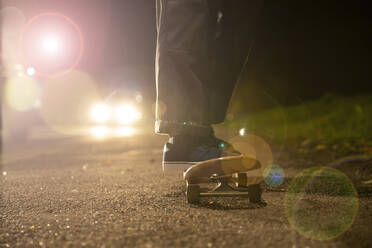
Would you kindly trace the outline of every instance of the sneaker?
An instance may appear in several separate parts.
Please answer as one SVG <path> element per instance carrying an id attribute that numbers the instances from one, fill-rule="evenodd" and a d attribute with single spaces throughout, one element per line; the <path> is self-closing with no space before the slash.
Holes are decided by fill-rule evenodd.
<path id="1" fill-rule="evenodd" d="M 182 135 L 181 135 L 170 138 L 168 142 L 165 144 L 163 154 L 163 164 L 162 162 L 163 171 L 185 171 L 193 165 L 201 161 L 222 157 L 229 156 L 237 156 L 242 155 L 233 148 L 231 144 L 217 138 L 213 135 L 205 137 Z"/>

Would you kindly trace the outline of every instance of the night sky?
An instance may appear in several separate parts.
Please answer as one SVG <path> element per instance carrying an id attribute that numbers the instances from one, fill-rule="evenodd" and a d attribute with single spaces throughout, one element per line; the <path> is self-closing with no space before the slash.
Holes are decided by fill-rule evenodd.
<path id="1" fill-rule="evenodd" d="M 255 91 L 265 91 L 284 104 L 294 103 L 293 98 L 310 99 L 319 97 L 327 93 L 333 93 L 350 95 L 368 92 L 372 92 L 369 49 L 369 40 L 371 21 L 367 1 L 349 0 L 328 1 L 300 0 L 262 0 L 255 27 L 256 31 L 254 37 L 255 41 L 250 58 L 239 86 L 246 89 L 245 98 L 255 98 Z M 104 78 L 113 70 L 119 70 L 124 67 L 136 67 L 145 68 L 150 73 L 154 67 L 154 61 L 156 34 L 155 25 L 155 0 L 67 0 L 63 1 L 37 0 L 26 1 L 12 0 L 11 4 L 18 5 L 27 10 L 26 18 L 45 11 L 55 11 L 64 13 L 74 19 L 81 28 L 85 41 L 85 52 L 79 68 L 88 72 L 99 78 Z M 151 76 L 146 88 L 154 90 L 154 82 Z M 240 27 L 243 33 L 248 24 L 243 22 Z M 248 38 L 246 48 L 250 46 Z"/>

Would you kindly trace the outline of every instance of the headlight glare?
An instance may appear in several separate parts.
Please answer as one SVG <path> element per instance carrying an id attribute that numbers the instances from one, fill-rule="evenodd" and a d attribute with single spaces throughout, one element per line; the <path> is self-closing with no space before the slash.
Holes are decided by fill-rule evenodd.
<path id="1" fill-rule="evenodd" d="M 92 108 L 91 112 L 91 116 L 92 120 L 96 122 L 101 123 L 107 122 L 110 116 L 110 111 L 109 107 L 106 104 L 102 103 L 98 103 L 100 104 L 95 104 Z"/>
<path id="2" fill-rule="evenodd" d="M 122 124 L 130 124 L 138 120 L 142 117 L 140 113 L 131 105 L 129 104 L 125 104 L 127 105 L 120 105 L 116 107 L 115 112 L 115 116 L 117 120 L 118 121 Z"/>

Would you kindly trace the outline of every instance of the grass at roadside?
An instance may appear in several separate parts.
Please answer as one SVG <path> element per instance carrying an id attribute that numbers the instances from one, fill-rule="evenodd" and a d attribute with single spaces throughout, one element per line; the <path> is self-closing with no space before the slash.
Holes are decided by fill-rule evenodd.
<path id="1" fill-rule="evenodd" d="M 287 107 L 283 106 L 277 107 L 234 120 L 225 122 L 226 127 L 238 129 L 245 128 L 245 133 L 252 133 L 276 142 L 293 142 L 300 143 L 306 146 L 313 146 L 320 150 L 328 147 L 348 149 L 348 147 L 362 149 L 371 149 L 372 145 L 372 95 L 349 97 L 345 97 L 329 95 L 318 100 Z"/>

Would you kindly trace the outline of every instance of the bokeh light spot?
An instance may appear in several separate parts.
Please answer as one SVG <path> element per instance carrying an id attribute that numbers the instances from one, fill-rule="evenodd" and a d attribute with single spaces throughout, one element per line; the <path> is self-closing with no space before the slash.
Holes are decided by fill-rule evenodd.
<path id="1" fill-rule="evenodd" d="M 19 9 L 15 7 L 7 6 L 0 10 L 3 25 L 2 27 L 3 35 L 13 35 L 17 34 L 18 35 L 21 30 L 23 26 L 25 21 L 25 17 L 22 11 Z"/>
<path id="2" fill-rule="evenodd" d="M 58 40 L 58 37 L 51 35 L 43 37 L 42 42 L 42 47 L 47 54 L 52 55 L 58 53 L 61 49 L 61 42 L 59 38 Z"/>
<path id="3" fill-rule="evenodd" d="M 43 118 L 50 128 L 62 134 L 73 135 L 75 131 L 73 127 L 85 126 L 90 124 L 91 120 L 91 106 L 95 103 L 102 101 L 98 91 L 96 83 L 92 77 L 83 72 L 72 70 L 58 77 L 51 78 L 44 84 L 44 92 L 42 100 L 42 104 L 40 111 Z"/>
<path id="4" fill-rule="evenodd" d="M 244 136 L 246 133 L 246 129 L 245 128 L 241 128 L 239 131 L 239 135 Z"/>
<path id="5" fill-rule="evenodd" d="M 20 59 L 19 50 L 19 37 L 22 31 L 25 20 L 25 16 L 21 10 L 17 8 L 8 6 L 3 8 L 0 12 L 1 14 L 0 19 L 1 17 L 1 52 L 2 52 L 1 56 L 3 64 L 2 72 L 8 75 L 17 75 L 15 65 L 19 63 Z"/>
<path id="6" fill-rule="evenodd" d="M 306 237 L 317 240 L 327 240 L 335 238 L 341 235 L 350 228 L 357 214 L 359 205 L 358 195 L 354 186 L 348 177 L 338 170 L 328 167 L 314 167 L 303 171 L 293 179 L 288 188 L 285 197 L 285 205 L 286 215 L 291 225 L 297 232 Z"/>
<path id="7" fill-rule="evenodd" d="M 108 137 L 109 133 L 109 128 L 105 126 L 94 126 L 96 127 L 92 127 L 91 132 L 92 136 L 95 138 L 99 139 L 103 139 L 107 137 Z"/>
<path id="8" fill-rule="evenodd" d="M 160 100 L 156 101 L 158 102 L 153 103 L 152 108 L 152 110 L 154 114 L 157 118 L 159 118 L 163 116 L 167 110 L 167 105 L 163 102 Z"/>
<path id="9" fill-rule="evenodd" d="M 143 100 L 143 96 L 142 95 L 138 93 L 137 95 L 136 93 L 135 100 L 139 103 L 141 103 Z"/>
<path id="10" fill-rule="evenodd" d="M 71 18 L 59 13 L 47 12 L 35 16 L 28 21 L 23 28 L 19 40 L 21 54 L 24 63 L 31 65 L 37 70 L 39 76 L 50 77 L 55 77 L 73 69 L 77 66 L 81 59 L 84 48 L 83 37 L 79 27 Z"/>
<path id="11" fill-rule="evenodd" d="M 265 168 L 263 174 L 264 180 L 266 184 L 272 187 L 277 187 L 281 185 L 284 181 L 285 177 L 284 170 L 278 165 L 270 165 Z"/>
<path id="12" fill-rule="evenodd" d="M 138 120 L 142 117 L 141 113 L 136 110 L 133 105 L 129 104 L 124 104 L 117 106 L 115 110 L 116 119 L 122 124 L 130 124 Z"/>
<path id="13" fill-rule="evenodd" d="M 31 67 L 28 67 L 27 70 L 27 75 L 31 76 L 35 75 L 36 71 L 35 68 Z"/>
<path id="14" fill-rule="evenodd" d="M 107 122 L 110 116 L 110 109 L 108 105 L 104 103 L 100 103 L 93 105 L 93 106 L 91 110 L 91 116 L 92 120 L 99 123 L 102 123 Z"/>
<path id="15" fill-rule="evenodd" d="M 9 79 L 6 83 L 4 92 L 6 101 L 9 106 L 18 111 L 29 111 L 34 107 L 36 102 L 40 101 L 41 95 L 41 89 L 39 85 L 35 80 L 31 78 L 26 76 L 20 77 L 14 77 Z"/>
<path id="16" fill-rule="evenodd" d="M 231 121 L 232 120 L 234 119 L 234 114 L 233 113 L 229 113 L 226 115 L 226 119 Z"/>
<path id="17" fill-rule="evenodd" d="M 115 132 L 115 136 L 118 137 L 126 137 L 131 136 L 135 134 L 135 129 L 131 127 L 120 127 L 122 128 L 118 128 Z"/>
<path id="18" fill-rule="evenodd" d="M 259 160 L 263 167 L 265 167 L 271 165 L 273 161 L 272 151 L 269 144 L 263 139 L 260 137 L 253 134 L 248 134 L 248 133 L 243 136 L 236 136 L 229 140 L 229 143 L 233 145 L 234 148 L 244 155 L 248 157 L 251 157 L 256 159 Z"/>
<path id="19" fill-rule="evenodd" d="M 249 158 L 255 160 L 259 161 L 260 167 L 254 170 L 249 171 L 248 176 L 248 180 L 254 179 L 255 183 L 259 183 L 263 181 L 263 172 L 265 168 L 273 163 L 273 158 L 271 149 L 267 142 L 263 139 L 255 135 L 251 134 L 246 134 L 243 136 L 239 136 L 241 135 L 236 136 L 229 140 L 229 143 L 238 151 L 244 156 Z M 225 168 L 222 168 L 223 171 L 227 171 L 230 169 L 226 168 L 229 166 L 228 163 Z"/>

